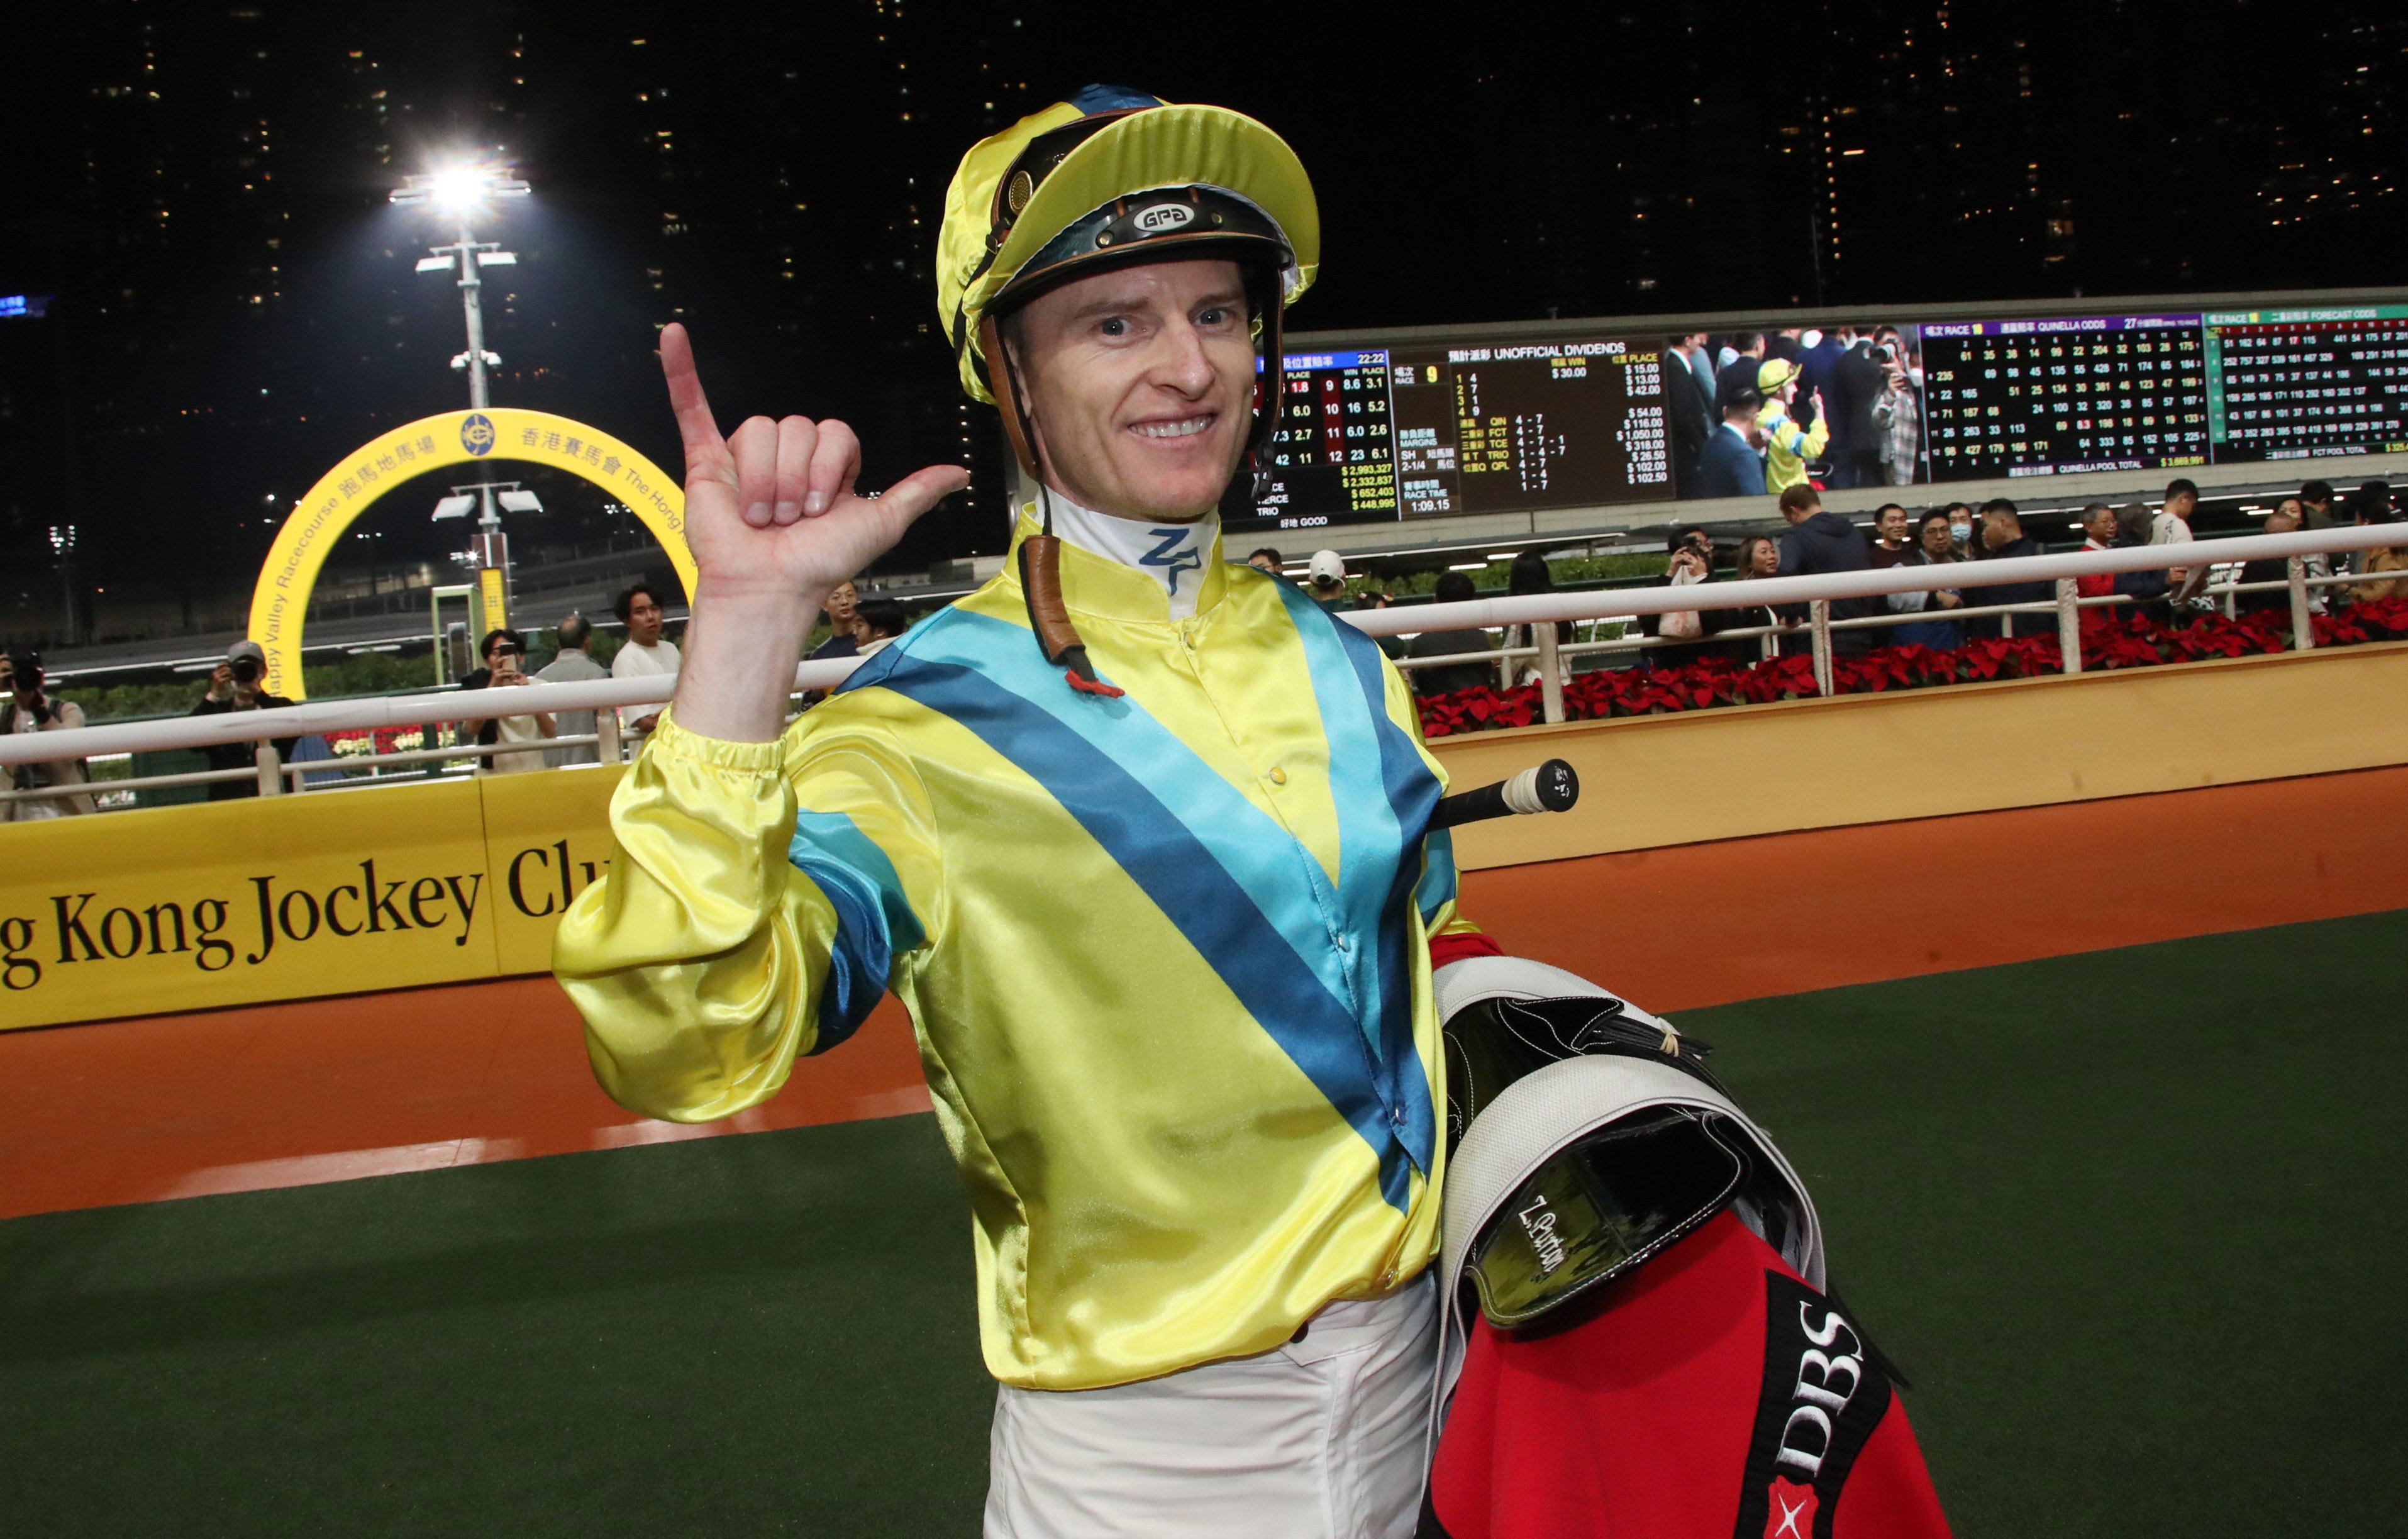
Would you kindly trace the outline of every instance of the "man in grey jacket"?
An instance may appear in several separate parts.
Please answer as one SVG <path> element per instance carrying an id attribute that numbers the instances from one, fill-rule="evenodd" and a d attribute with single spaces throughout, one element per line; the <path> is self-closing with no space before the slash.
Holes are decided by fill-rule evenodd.
<path id="1" fill-rule="evenodd" d="M 609 672 L 593 660 L 589 653 L 594 632 L 590 623 L 574 611 L 561 622 L 556 630 L 558 648 L 556 658 L 535 675 L 546 683 L 584 682 L 609 678 Z M 599 762 L 598 747 L 593 743 L 545 750 L 547 768 Z M 589 710 L 557 712 L 557 732 L 563 736 L 587 735 L 595 732 L 595 712 Z"/>

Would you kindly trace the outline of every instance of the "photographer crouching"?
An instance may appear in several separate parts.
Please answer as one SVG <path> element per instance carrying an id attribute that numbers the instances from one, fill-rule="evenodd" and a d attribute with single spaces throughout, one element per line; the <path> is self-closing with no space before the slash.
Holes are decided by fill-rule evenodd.
<path id="1" fill-rule="evenodd" d="M 258 642 L 243 639 L 229 648 L 225 660 L 213 670 L 205 698 L 192 709 L 192 716 L 293 706 L 294 701 L 265 690 L 265 656 Z M 251 768 L 255 763 L 255 745 L 248 741 L 208 745 L 201 750 L 212 770 L 221 770 Z M 208 800 L 236 799 L 258 795 L 259 787 L 255 780 L 213 782 L 208 787 Z M 291 762 L 297 738 L 286 737 L 272 740 L 280 761 Z"/>
<path id="2" fill-rule="evenodd" d="M 86 726 L 82 708 L 75 702 L 48 696 L 44 675 L 38 657 L 30 653 L 10 653 L 0 663 L 7 670 L 7 699 L 0 705 L 0 734 L 75 729 Z M 86 784 L 90 777 L 82 759 L 69 759 L 16 765 L 9 770 L 13 789 L 20 791 Z M 94 801 L 88 793 L 9 801 L 0 805 L 0 821 L 26 822 L 93 813 Z"/>

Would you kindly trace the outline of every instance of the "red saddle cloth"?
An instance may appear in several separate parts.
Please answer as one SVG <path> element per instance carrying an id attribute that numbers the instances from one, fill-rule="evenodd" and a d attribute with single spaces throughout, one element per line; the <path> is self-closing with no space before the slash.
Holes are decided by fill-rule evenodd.
<path id="1" fill-rule="evenodd" d="M 1539 1337 L 1508 1336 L 1475 1314 L 1465 1363 L 1431 1474 L 1430 1508 L 1449 1539 L 1942 1539 L 1949 1531 L 1903 1407 L 1847 1314 L 1804 1282 L 1733 1214 L 1726 1212 L 1611 1290 L 1579 1325 Z"/>

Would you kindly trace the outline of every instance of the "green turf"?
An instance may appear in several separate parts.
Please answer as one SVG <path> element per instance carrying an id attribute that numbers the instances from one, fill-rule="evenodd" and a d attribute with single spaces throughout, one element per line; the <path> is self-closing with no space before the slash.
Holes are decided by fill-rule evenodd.
<path id="1" fill-rule="evenodd" d="M 1713 1060 L 1807 1178 L 1826 1223 L 1833 1281 L 1917 1386 L 1904 1399 L 1960 1535 L 2408 1534 L 2391 1476 L 2408 1439 L 2408 1317 L 2401 1272 L 2408 1256 L 2408 1044 L 2397 966 L 2408 951 L 2408 914 L 2391 913 L 1694 1011 L 1681 1020 L 1723 1049 Z"/>
<path id="2" fill-rule="evenodd" d="M 975 1349 L 967 1214 L 929 1118 L 913 1117 L 0 1223 L 0 1534 L 975 1534 L 991 1394 Z M 1841 1287 L 1917 1382 L 1907 1401 L 1960 1535 L 2399 1534 L 2385 1470 L 2407 1438 L 2408 1339 L 2401 1282 L 2408 1057 L 2392 967 L 2408 949 L 2408 913 L 2310 925 L 1692 1012 L 1681 1023 L 1718 1043 L 1717 1065 L 1814 1185 Z"/>
<path id="3" fill-rule="evenodd" d="M 931 1118 L 917 1116 L 310 1187 L 19 1219 L 0 1229 L 0 1534 L 352 1535 L 974 1534 L 983 1489 L 986 1426 L 994 1397 L 975 1341 L 968 1211 Z"/>

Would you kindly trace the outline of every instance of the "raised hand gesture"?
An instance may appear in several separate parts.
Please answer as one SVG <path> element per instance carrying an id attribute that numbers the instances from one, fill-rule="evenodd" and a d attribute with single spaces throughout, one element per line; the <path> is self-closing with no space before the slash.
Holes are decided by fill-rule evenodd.
<path id="1" fill-rule="evenodd" d="M 720 434 L 696 371 L 685 328 L 672 323 L 660 336 L 663 366 L 685 450 L 685 534 L 697 567 L 697 585 L 674 714 L 688 730 L 736 741 L 767 741 L 783 726 L 784 707 L 802 644 L 831 587 L 853 577 L 895 544 L 919 514 L 968 482 L 961 467 L 927 466 L 873 497 L 856 493 L 860 446 L 849 426 L 833 420 L 748 418 L 729 439 Z"/>
<path id="2" fill-rule="evenodd" d="M 817 611 L 827 589 L 856 575 L 898 540 L 913 520 L 945 496 L 967 485 L 968 474 L 958 467 L 928 466 L 875 497 L 860 496 L 853 487 L 861 466 L 858 440 L 846 424 L 791 415 L 776 422 L 758 416 L 748 419 L 727 439 L 718 430 L 696 370 L 690 340 L 682 325 L 671 324 L 661 334 L 661 359 L 685 451 L 686 535 L 704 587 L 728 593 L 768 586 Z"/>

